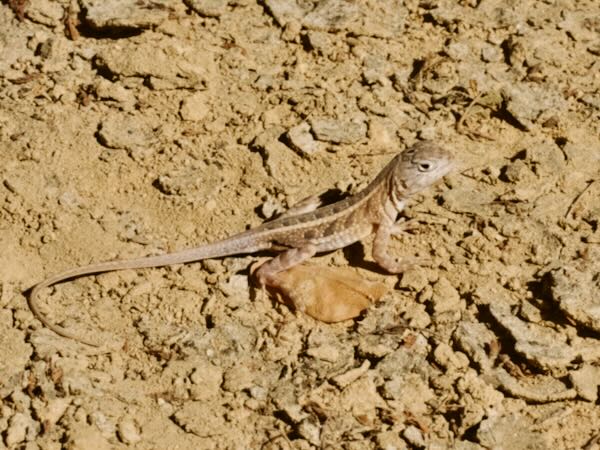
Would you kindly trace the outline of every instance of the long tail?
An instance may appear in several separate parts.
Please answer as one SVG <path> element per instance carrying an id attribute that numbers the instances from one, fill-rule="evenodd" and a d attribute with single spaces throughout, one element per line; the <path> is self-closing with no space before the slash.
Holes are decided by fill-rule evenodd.
<path id="1" fill-rule="evenodd" d="M 94 347 L 101 346 L 95 341 L 81 337 L 58 324 L 53 323 L 41 310 L 38 303 L 40 290 L 66 280 L 87 275 L 119 270 L 157 267 L 198 261 L 211 258 L 216 258 L 246 253 L 252 253 L 270 248 L 270 243 L 263 241 L 257 233 L 250 233 L 244 232 L 226 239 L 198 247 L 161 255 L 124 260 L 108 261 L 75 268 L 59 273 L 43 281 L 31 288 L 28 298 L 28 304 L 34 316 L 45 326 L 61 336 L 75 340 Z"/>

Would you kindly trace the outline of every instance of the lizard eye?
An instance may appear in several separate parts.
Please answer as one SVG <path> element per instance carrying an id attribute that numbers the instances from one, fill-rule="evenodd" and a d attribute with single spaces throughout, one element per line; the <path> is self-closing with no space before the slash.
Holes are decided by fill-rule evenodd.
<path id="1" fill-rule="evenodd" d="M 418 171 L 421 172 L 426 172 L 430 171 L 433 165 L 429 162 L 428 161 L 424 161 L 419 163 L 418 164 Z"/>

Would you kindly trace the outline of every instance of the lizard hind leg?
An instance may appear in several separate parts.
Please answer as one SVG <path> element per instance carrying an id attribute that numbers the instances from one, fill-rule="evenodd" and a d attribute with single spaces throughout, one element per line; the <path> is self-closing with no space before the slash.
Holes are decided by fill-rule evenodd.
<path id="1" fill-rule="evenodd" d="M 309 244 L 302 247 L 289 249 L 272 259 L 266 262 L 259 267 L 256 272 L 257 279 L 260 285 L 265 286 L 277 286 L 277 275 L 278 273 L 289 269 L 309 259 L 316 254 L 317 250 L 315 245 Z"/>

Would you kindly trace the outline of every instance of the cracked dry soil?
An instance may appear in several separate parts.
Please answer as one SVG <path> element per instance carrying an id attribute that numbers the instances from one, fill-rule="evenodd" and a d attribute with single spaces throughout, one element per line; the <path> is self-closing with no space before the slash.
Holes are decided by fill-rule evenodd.
<path id="1" fill-rule="evenodd" d="M 600 8 L 597 1 L 403 0 L 191 0 L 31 1 L 7 0 L 0 5 L 0 447 L 31 449 L 168 449 L 406 449 L 600 449 Z M 364 186 L 395 153 L 421 138 L 433 139 L 454 152 L 462 168 L 410 203 L 405 214 L 416 225 L 393 242 L 393 254 L 429 256 L 433 264 L 393 276 L 369 269 L 370 242 L 314 259 L 314 265 L 355 267 L 363 277 L 387 284 L 391 291 L 359 318 L 333 325 L 316 322 L 259 293 L 248 279 L 248 268 L 256 257 L 229 258 L 175 267 L 111 273 L 61 284 L 43 294 L 44 308 L 57 323 L 122 344 L 117 350 L 97 351 L 57 336 L 42 327 L 30 314 L 23 291 L 50 275 L 70 267 L 108 259 L 147 255 L 201 244 L 256 225 L 307 196 L 333 189 L 354 192 Z"/>

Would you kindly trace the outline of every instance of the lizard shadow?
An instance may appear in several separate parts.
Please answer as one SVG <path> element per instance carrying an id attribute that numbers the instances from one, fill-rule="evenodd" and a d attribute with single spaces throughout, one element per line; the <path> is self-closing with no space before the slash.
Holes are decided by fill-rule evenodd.
<path id="1" fill-rule="evenodd" d="M 366 254 L 364 246 L 361 242 L 357 242 L 346 247 L 342 250 L 345 257 L 348 261 L 350 266 L 368 270 L 372 272 L 383 274 L 390 274 L 383 269 L 380 265 L 375 262 L 366 260 Z"/>

